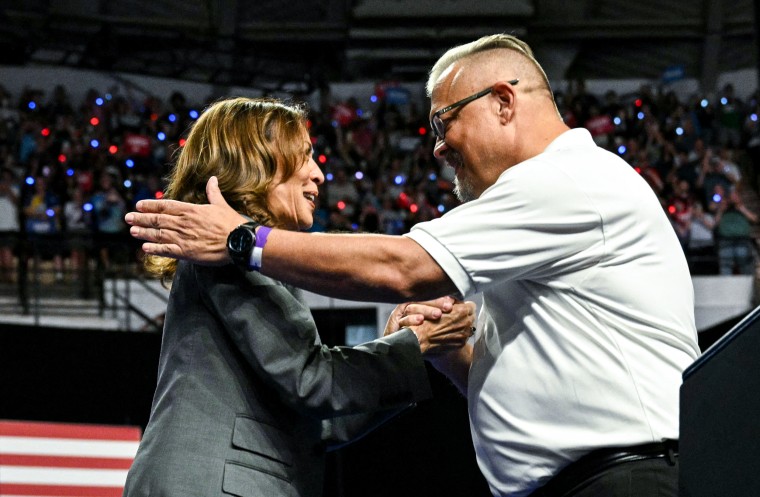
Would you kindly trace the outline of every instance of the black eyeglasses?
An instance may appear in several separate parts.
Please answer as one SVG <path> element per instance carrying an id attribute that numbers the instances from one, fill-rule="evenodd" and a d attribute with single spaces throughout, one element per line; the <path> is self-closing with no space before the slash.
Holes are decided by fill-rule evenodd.
<path id="1" fill-rule="evenodd" d="M 440 116 L 456 108 L 467 104 L 488 94 L 493 90 L 493 86 L 492 86 L 456 102 L 439 110 L 434 113 L 430 121 L 431 128 L 435 137 L 440 140 L 445 140 L 445 135 L 446 127 L 445 123 Z M 518 85 L 519 79 L 514 79 L 507 82 L 511 85 Z"/>

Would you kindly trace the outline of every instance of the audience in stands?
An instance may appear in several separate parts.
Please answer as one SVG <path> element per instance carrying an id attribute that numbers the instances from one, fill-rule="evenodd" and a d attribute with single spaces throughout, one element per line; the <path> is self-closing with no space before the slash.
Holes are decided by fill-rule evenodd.
<path id="1" fill-rule="evenodd" d="M 59 279 L 66 272 L 74 280 L 88 259 L 107 269 L 119 249 L 133 261 L 139 254 L 126 232 L 123 216 L 137 200 L 161 195 L 162 183 L 174 152 L 181 146 L 188 127 L 208 102 L 189 102 L 181 92 L 174 92 L 166 102 L 156 97 L 141 97 L 132 91 L 88 91 L 83 102 L 73 103 L 66 88 L 58 85 L 49 95 L 32 88 L 15 97 L 0 86 L 0 275 L 5 282 L 15 278 L 15 260 L 29 261 L 35 253 L 52 260 Z M 581 80 L 555 95 L 567 124 L 588 127 L 598 144 L 624 157 L 650 184 L 671 219 L 694 273 L 754 274 L 756 214 L 746 206 L 740 193 L 757 192 L 760 163 L 760 105 L 757 92 L 745 103 L 735 95 L 733 85 L 725 85 L 712 100 L 695 95 L 682 102 L 674 92 L 643 86 L 635 94 L 621 95 L 611 90 L 600 96 L 590 93 Z M 414 104 L 390 102 L 387 87 L 373 106 L 365 109 L 353 98 L 312 115 L 310 129 L 317 159 L 328 179 L 322 189 L 313 230 L 369 231 L 393 234 L 406 232 L 414 223 L 439 216 L 456 206 L 449 171 L 432 157 L 432 139 L 424 112 Z M 65 240 L 49 243 L 60 234 Z"/>

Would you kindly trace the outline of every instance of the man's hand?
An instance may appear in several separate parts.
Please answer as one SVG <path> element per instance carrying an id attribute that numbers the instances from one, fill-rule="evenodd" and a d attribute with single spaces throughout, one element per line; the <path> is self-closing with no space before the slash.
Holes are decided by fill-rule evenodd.
<path id="1" fill-rule="evenodd" d="M 423 355 L 428 358 L 462 347 L 474 332 L 475 312 L 475 304 L 471 302 L 460 302 L 450 297 L 443 297 L 432 301 L 417 303 L 404 303 L 396 307 L 390 316 L 385 330 L 384 335 L 390 334 L 404 327 L 409 327 L 417 335 Z"/>
<path id="2" fill-rule="evenodd" d="M 194 204 L 170 200 L 141 200 L 136 205 L 138 212 L 127 213 L 124 220 L 131 226 L 130 233 L 133 237 L 147 241 L 142 246 L 144 253 L 186 260 L 207 265 L 221 265 L 229 262 L 226 246 L 227 237 L 234 228 L 247 221 L 226 203 L 218 186 L 217 177 L 210 177 L 205 190 L 210 204 Z"/>
<path id="3" fill-rule="evenodd" d="M 387 336 L 403 328 L 422 324 L 426 319 L 431 320 L 438 320 L 444 312 L 450 312 L 456 300 L 447 296 L 432 301 L 417 303 L 409 302 L 400 304 L 393 310 L 388 319 L 383 336 Z"/>

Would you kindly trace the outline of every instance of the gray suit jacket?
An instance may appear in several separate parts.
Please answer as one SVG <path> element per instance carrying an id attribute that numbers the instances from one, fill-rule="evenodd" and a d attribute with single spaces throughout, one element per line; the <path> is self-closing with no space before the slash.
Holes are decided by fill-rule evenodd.
<path id="1" fill-rule="evenodd" d="M 325 451 L 357 436 L 409 404 L 430 397 L 430 388 L 416 337 L 408 329 L 354 348 L 329 348 L 321 344 L 311 313 L 287 286 L 257 273 L 246 273 L 232 266 L 210 268 L 180 262 L 175 276 L 166 317 L 159 366 L 158 382 L 149 422 L 126 482 L 125 497 L 151 496 L 206 497 L 227 495 L 272 497 L 281 496 L 319 496 L 322 490 Z M 360 416 L 354 414 L 372 411 L 376 414 Z"/>

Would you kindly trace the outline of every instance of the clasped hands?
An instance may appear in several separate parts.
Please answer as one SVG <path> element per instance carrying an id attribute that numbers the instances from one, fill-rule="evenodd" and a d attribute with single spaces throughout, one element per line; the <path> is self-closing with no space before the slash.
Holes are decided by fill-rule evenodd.
<path id="1" fill-rule="evenodd" d="M 410 328 L 418 338 L 422 354 L 428 359 L 460 349 L 474 333 L 475 313 L 476 306 L 474 302 L 464 301 L 459 301 L 451 297 L 442 297 L 434 300 L 423 302 L 414 302 L 399 304 L 390 315 L 384 331 L 384 337 L 403 328 Z"/>

